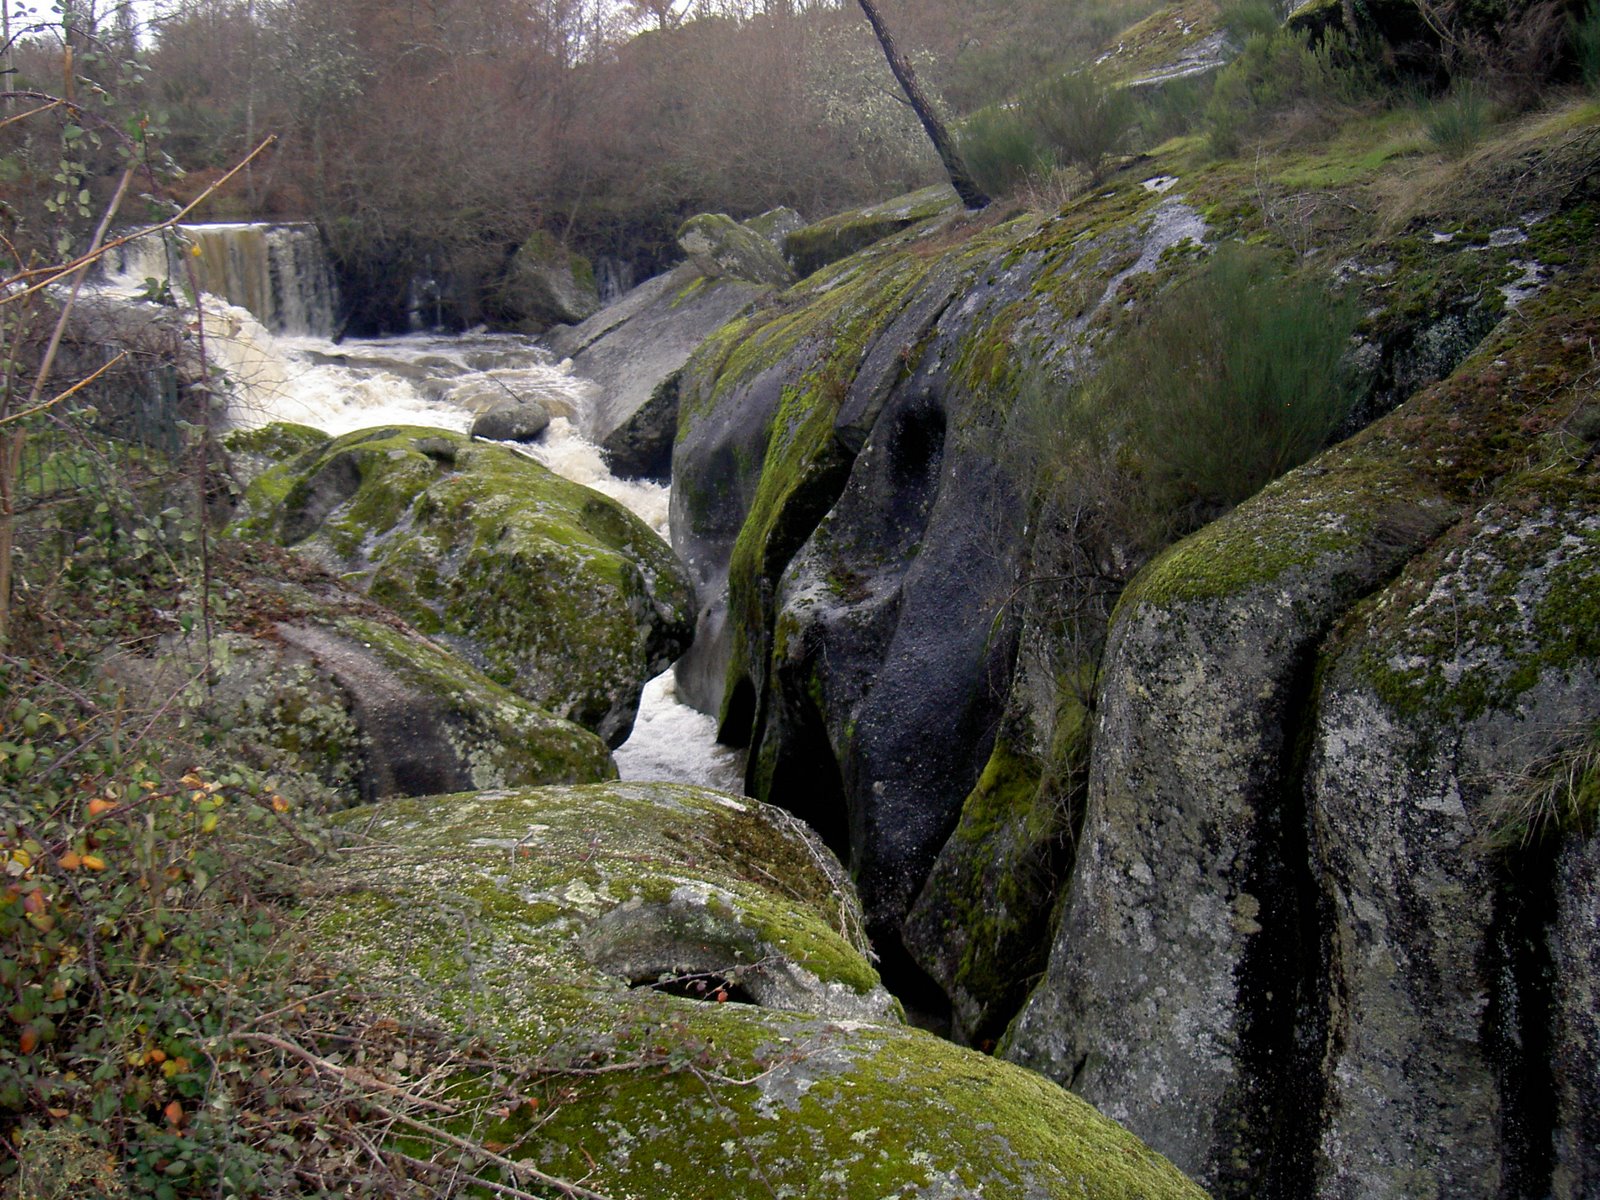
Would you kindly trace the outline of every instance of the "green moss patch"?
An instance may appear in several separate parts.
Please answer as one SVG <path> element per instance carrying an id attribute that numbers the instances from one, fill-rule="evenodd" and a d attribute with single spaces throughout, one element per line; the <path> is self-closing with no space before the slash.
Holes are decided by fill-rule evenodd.
<path id="1" fill-rule="evenodd" d="M 803 277 L 841 260 L 895 233 L 959 209 L 959 202 L 950 186 L 941 183 L 882 203 L 834 216 L 792 232 L 785 237 L 784 249 L 797 274 Z"/>
<path id="2" fill-rule="evenodd" d="M 611 1196 L 699 1197 L 707 1182 L 785 1197 L 935 1196 L 1164 1198 L 1202 1195 L 1169 1165 L 1080 1101 L 1038 1077 L 903 1026 L 834 1019 L 801 1012 L 681 998 L 597 973 L 583 952 L 591 931 L 656 893 L 711 889 L 724 899 L 730 919 L 788 939 L 783 951 L 817 966 L 854 957 L 840 982 L 872 979 L 865 961 L 831 925 L 832 873 L 817 867 L 818 850 L 753 806 L 687 787 L 615 785 L 401 801 L 345 818 L 353 840 L 314 917 L 325 935 L 408 1016 L 424 1015 L 494 1043 L 497 1058 L 521 1068 L 520 1103 L 455 1118 L 454 1131 Z M 828 895 L 821 909 L 801 897 Z"/>
<path id="3" fill-rule="evenodd" d="M 492 678 L 560 716 L 577 721 L 616 744 L 630 725 L 640 686 L 682 652 L 691 628 L 689 585 L 671 551 L 634 516 L 611 501 L 505 448 L 431 430 L 385 429 L 346 435 L 265 474 L 248 490 L 240 530 L 268 533 L 334 568 L 418 627 L 443 639 L 485 669 Z"/>

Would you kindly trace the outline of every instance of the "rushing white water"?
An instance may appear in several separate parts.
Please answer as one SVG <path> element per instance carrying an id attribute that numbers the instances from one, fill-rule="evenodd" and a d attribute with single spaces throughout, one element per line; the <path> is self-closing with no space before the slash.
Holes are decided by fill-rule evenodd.
<path id="1" fill-rule="evenodd" d="M 186 224 L 169 231 L 143 236 L 112 250 L 107 257 L 105 272 L 112 283 L 138 289 L 147 279 L 170 280 L 174 289 L 193 278 L 199 290 L 249 310 L 264 327 L 276 333 L 331 335 L 335 325 L 336 291 L 316 227 L 308 224 L 234 224 Z"/>
<path id="2" fill-rule="evenodd" d="M 340 343 L 306 333 L 275 336 L 249 309 L 209 294 L 204 298 L 202 323 L 208 360 L 223 371 L 229 391 L 228 421 L 241 428 L 288 420 L 336 435 L 382 425 L 419 425 L 467 433 L 476 414 L 503 396 L 538 399 L 552 414 L 551 424 L 537 443 L 511 445 L 557 473 L 619 500 L 668 541 L 669 489 L 656 483 L 619 480 L 610 473 L 598 448 L 581 434 L 585 414 L 595 389 L 524 336 L 473 332 L 458 336 L 420 334 Z M 678 702 L 670 670 L 646 686 L 632 737 L 614 753 L 623 779 L 697 783 L 739 793 L 742 789 L 741 754 L 715 743 L 715 720 Z M 110 282 L 124 290 L 139 287 L 158 261 L 135 260 Z M 280 300 L 255 298 L 269 314 L 285 311 Z M 208 250 L 214 262 L 229 259 L 222 249 Z"/>
<path id="3" fill-rule="evenodd" d="M 743 788 L 743 753 L 716 743 L 716 720 L 678 701 L 673 673 L 669 670 L 651 681 L 644 689 L 635 726 L 630 738 L 613 755 L 623 779 L 679 782 L 709 786 L 741 795 Z"/>

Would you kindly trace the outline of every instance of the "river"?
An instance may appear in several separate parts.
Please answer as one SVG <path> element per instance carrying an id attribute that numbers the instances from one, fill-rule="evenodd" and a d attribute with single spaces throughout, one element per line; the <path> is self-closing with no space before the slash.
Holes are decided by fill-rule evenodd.
<path id="1" fill-rule="evenodd" d="M 452 335 L 425 333 L 333 343 L 333 289 L 310 227 L 232 224 L 185 227 L 183 232 L 204 294 L 207 353 L 229 380 L 228 422 L 240 428 L 287 420 L 335 435 L 387 424 L 419 425 L 467 433 L 477 412 L 491 399 L 509 394 L 540 400 L 553 415 L 550 426 L 536 443 L 504 443 L 559 474 L 620 501 L 670 544 L 668 486 L 615 478 L 583 430 L 598 391 L 526 336 L 481 332 Z M 631 738 L 613 753 L 623 779 L 695 783 L 735 792 L 742 791 L 742 755 L 715 742 L 715 719 L 677 702 L 671 670 L 647 684 Z M 173 250 L 136 242 L 111 265 L 108 283 L 115 288 L 139 289 L 147 278 L 173 275 Z"/>

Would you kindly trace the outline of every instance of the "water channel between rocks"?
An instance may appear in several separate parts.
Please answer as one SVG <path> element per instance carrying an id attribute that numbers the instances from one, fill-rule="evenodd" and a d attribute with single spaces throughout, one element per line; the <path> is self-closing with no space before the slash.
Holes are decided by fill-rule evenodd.
<path id="1" fill-rule="evenodd" d="M 607 468 L 599 449 L 583 435 L 585 412 L 594 399 L 595 387 L 554 360 L 528 337 L 511 334 L 469 333 L 455 336 L 421 334 L 339 343 L 309 335 L 272 335 L 247 310 L 207 297 L 208 354 L 228 373 L 233 389 L 228 418 L 236 426 L 251 427 L 279 421 L 300 423 L 336 435 L 383 425 L 408 424 L 468 432 L 475 414 L 488 400 L 509 395 L 540 400 L 552 414 L 553 421 L 537 443 L 506 444 L 559 474 L 618 500 L 668 542 L 669 489 L 661 484 L 616 479 Z M 741 754 L 715 743 L 715 719 L 679 703 L 670 670 L 646 685 L 631 738 L 613 753 L 623 779 L 701 784 L 737 793 L 742 790 Z"/>

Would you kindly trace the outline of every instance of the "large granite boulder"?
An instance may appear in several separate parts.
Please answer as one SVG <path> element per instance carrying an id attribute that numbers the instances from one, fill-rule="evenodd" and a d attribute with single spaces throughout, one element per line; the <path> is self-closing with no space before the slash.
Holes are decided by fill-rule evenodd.
<path id="1" fill-rule="evenodd" d="M 753 283 L 786 286 L 795 280 L 782 255 L 768 236 L 739 223 L 724 214 L 700 214 L 688 219 L 677 234 L 678 244 L 694 265 L 708 278 L 730 277 Z"/>
<path id="2" fill-rule="evenodd" d="M 461 789 L 595 782 L 616 777 L 607 746 L 591 732 L 552 716 L 492 680 L 310 561 L 266 544 L 228 541 L 218 546 L 213 569 L 229 581 L 229 601 L 209 639 L 175 633 L 162 638 L 154 651 L 128 649 L 106 660 L 104 671 L 135 689 L 187 695 L 198 715 L 226 734 L 236 753 L 269 768 L 282 784 L 326 807 L 343 807 L 392 797 Z"/>
<path id="3" fill-rule="evenodd" d="M 695 644 L 677 668 L 681 694 L 720 717 L 723 739 L 752 746 L 748 788 L 805 816 L 852 864 L 881 953 L 904 980 L 916 973 L 898 954 L 901 927 L 990 755 L 1017 644 L 1014 599 L 1027 556 L 1027 491 L 1034 447 L 1008 445 L 999 415 L 1014 396 L 1022 358 L 1056 356 L 1069 374 L 1077 340 L 1099 314 L 1113 312 L 1123 283 L 1158 264 L 1163 252 L 1200 235 L 1204 224 L 1180 199 L 1134 188 L 1118 193 L 1065 232 L 1029 219 L 968 231 L 926 222 L 803 282 L 772 312 L 757 312 L 713 337 L 685 371 L 673 499 L 675 544 L 695 581 L 700 612 Z M 1039 940 L 1052 898 L 1038 893 L 1018 918 Z"/>
<path id="4" fill-rule="evenodd" d="M 665 480 L 670 476 L 673 437 L 678 421 L 679 374 L 691 355 L 713 333 L 770 294 L 773 285 L 730 276 L 710 278 L 690 262 L 642 284 L 580 326 L 555 332 L 544 342 L 553 354 L 572 359 L 573 372 L 597 384 L 597 397 L 583 431 L 604 450 L 611 469 L 619 476 Z"/>
<path id="5" fill-rule="evenodd" d="M 616 784 L 398 801 L 349 815 L 350 848 L 314 903 L 312 921 L 399 1017 L 486 1039 L 519 1088 L 519 1101 L 507 1105 L 494 1088 L 459 1090 L 450 1130 L 552 1177 L 581 1181 L 588 1194 L 694 1198 L 713 1186 L 783 1196 L 1096 1197 L 1138 1200 L 1202 1196 L 1195 1186 L 1085 1104 L 1037 1076 L 904 1026 L 863 952 L 858 916 L 836 863 L 796 821 L 753 802 L 675 785 Z"/>
<path id="6" fill-rule="evenodd" d="M 494 298 L 514 326 L 537 333 L 556 323 L 572 324 L 585 320 L 599 310 L 600 302 L 592 267 L 585 259 L 569 250 L 548 234 L 539 230 L 516 250 L 495 290 Z"/>
<path id="7" fill-rule="evenodd" d="M 1558 1145 L 1569 1182 L 1593 1170 L 1577 1146 L 1594 1097 L 1573 1066 L 1594 1061 L 1593 1031 L 1580 1014 L 1593 985 L 1582 971 L 1553 978 L 1550 949 L 1582 963 L 1590 945 L 1558 912 L 1583 908 L 1581 827 L 1541 830 L 1542 843 L 1503 842 L 1504 798 L 1517 778 L 1586 735 L 1600 698 L 1600 497 L 1587 430 L 1592 399 L 1550 381 L 1581 377 L 1586 367 L 1600 277 L 1588 269 L 1529 306 L 1453 376 L 1165 554 L 1122 596 L 1102 671 L 1087 815 L 1048 973 L 1014 1025 L 1006 1051 L 1118 1114 L 1221 1194 L 1242 1196 L 1302 1187 L 1329 1196 L 1546 1194 Z M 1579 892 L 1558 891 L 1558 856 Z"/>
<path id="8" fill-rule="evenodd" d="M 484 670 L 492 679 L 557 715 L 593 729 L 612 746 L 627 738 L 643 685 L 681 653 L 692 625 L 692 599 L 680 566 L 660 539 L 621 506 L 506 448 L 435 430 L 390 428 L 357 432 L 319 445 L 258 477 L 246 494 L 240 530 L 272 537 L 324 564 Z"/>
<path id="9" fill-rule="evenodd" d="M 951 216 L 962 212 L 962 205 L 950 184 L 938 184 L 877 204 L 835 215 L 787 233 L 783 242 L 784 253 L 796 274 L 803 277 L 852 255 L 883 239 L 912 228 L 932 219 Z"/>

